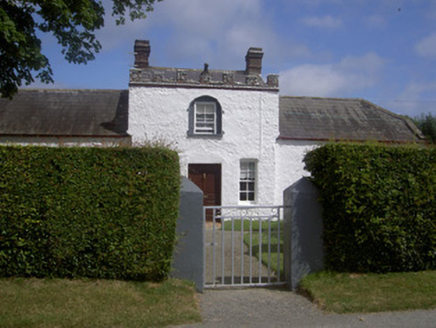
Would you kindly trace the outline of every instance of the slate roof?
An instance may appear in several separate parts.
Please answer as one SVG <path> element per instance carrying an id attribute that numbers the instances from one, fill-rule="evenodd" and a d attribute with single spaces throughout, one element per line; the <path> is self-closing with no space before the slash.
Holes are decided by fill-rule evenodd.
<path id="1" fill-rule="evenodd" d="M 47 137 L 111 137 L 119 138 L 128 137 L 128 90 L 84 90 L 22 89 L 12 100 L 0 99 L 0 136 Z M 406 118 L 393 113 L 362 99 L 346 99 L 280 96 L 279 139 L 326 141 L 331 140 L 363 141 L 368 140 L 374 140 L 386 142 L 416 142 L 424 139 L 421 133 L 411 121 Z"/>
<path id="2" fill-rule="evenodd" d="M 84 90 L 22 89 L 12 100 L 0 99 L 0 135 L 15 136 L 63 136 L 86 137 L 127 137 L 128 117 L 128 90 Z"/>
<path id="3" fill-rule="evenodd" d="M 373 141 L 392 142 L 415 142 L 420 141 L 424 138 L 422 134 L 410 120 L 386 110 L 362 99 L 346 99 L 280 96 L 280 103 L 279 126 L 280 134 L 279 139 L 305 140 L 315 140 Z"/>

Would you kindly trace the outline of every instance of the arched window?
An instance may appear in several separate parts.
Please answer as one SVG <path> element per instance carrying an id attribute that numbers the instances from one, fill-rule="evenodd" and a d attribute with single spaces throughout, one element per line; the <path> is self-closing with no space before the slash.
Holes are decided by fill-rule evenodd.
<path id="1" fill-rule="evenodd" d="M 188 136 L 211 137 L 211 136 L 220 137 L 222 136 L 222 109 L 220 103 L 215 98 L 208 96 L 202 96 L 195 99 L 191 102 L 188 110 L 189 112 L 189 125 Z"/>

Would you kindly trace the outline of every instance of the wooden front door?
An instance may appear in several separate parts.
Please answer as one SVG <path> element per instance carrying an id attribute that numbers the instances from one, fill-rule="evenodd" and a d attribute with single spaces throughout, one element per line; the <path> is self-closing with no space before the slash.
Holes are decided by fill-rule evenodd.
<path id="1" fill-rule="evenodd" d="M 221 205 L 221 164 L 188 164 L 188 176 L 190 180 L 200 188 L 203 192 L 203 206 L 216 206 Z M 206 219 L 212 221 L 212 211 L 206 213 Z"/>

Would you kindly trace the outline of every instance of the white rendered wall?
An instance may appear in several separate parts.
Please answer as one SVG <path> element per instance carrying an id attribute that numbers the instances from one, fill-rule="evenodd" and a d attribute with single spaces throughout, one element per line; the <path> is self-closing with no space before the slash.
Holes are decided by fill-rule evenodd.
<path id="1" fill-rule="evenodd" d="M 283 201 L 283 191 L 303 177 L 310 176 L 310 173 L 304 169 L 305 164 L 304 164 L 303 160 L 306 153 L 320 146 L 323 142 L 289 140 L 288 140 L 278 140 L 276 143 L 276 188 L 275 192 L 276 202 L 280 205 Z"/>
<path id="2" fill-rule="evenodd" d="M 139 144 L 145 141 L 157 141 L 169 144 L 179 152 L 182 176 L 188 176 L 188 164 L 221 164 L 222 170 L 222 205 L 244 205 L 239 202 L 239 175 L 241 159 L 251 159 L 257 162 L 257 196 L 256 203 L 260 205 L 273 205 L 282 204 L 282 200 L 277 203 L 274 196 L 276 187 L 275 146 L 278 135 L 278 109 L 279 103 L 278 93 L 273 92 L 245 90 L 201 89 L 153 87 L 144 87 L 134 86 L 129 89 L 129 127 L 128 132 L 132 137 L 132 144 Z M 201 96 L 209 96 L 218 100 L 222 108 L 222 129 L 224 134 L 221 139 L 188 137 L 189 121 L 188 109 L 191 102 Z"/>

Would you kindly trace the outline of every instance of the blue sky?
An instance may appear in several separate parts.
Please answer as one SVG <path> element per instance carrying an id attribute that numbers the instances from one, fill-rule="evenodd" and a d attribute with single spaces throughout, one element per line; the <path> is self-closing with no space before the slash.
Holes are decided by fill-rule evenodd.
<path id="1" fill-rule="evenodd" d="M 133 64 L 133 45 L 135 39 L 148 39 L 151 44 L 150 66 L 189 68 L 202 68 L 205 62 L 209 63 L 211 69 L 245 69 L 245 55 L 249 47 L 263 47 L 264 53 L 262 75 L 280 74 L 280 91 L 281 95 L 332 97 L 363 98 L 394 112 L 414 117 L 423 113 L 436 114 L 436 0 L 165 0 L 156 5 L 154 11 L 144 20 L 116 27 L 108 8 L 105 27 L 97 33 L 103 47 L 96 60 L 85 65 L 68 64 L 62 57 L 54 39 L 48 36 L 43 37 L 43 52 L 49 57 L 54 73 L 55 84 L 49 87 L 68 88 L 127 89 L 129 70 Z M 32 87 L 46 87 L 36 82 Z"/>

